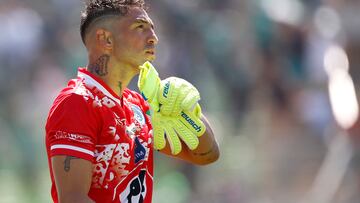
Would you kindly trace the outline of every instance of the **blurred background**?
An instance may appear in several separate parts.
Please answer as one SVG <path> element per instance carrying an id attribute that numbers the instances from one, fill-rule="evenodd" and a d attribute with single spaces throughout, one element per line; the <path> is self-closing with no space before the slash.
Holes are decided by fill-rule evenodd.
<path id="1" fill-rule="evenodd" d="M 221 151 L 221 157 L 216 163 L 206 166 L 195 166 L 157 154 L 155 158 L 155 181 L 153 202 L 158 203 L 360 203 L 360 160 L 357 137 L 359 133 L 358 106 L 354 92 L 360 93 L 360 0 L 158 0 L 147 2 L 160 41 L 158 47 L 156 65 L 162 78 L 174 75 L 185 78 L 196 86 L 202 94 L 201 104 L 214 129 Z M 50 203 L 50 179 L 44 142 L 44 127 L 49 108 L 59 90 L 66 85 L 68 80 L 76 76 L 77 66 L 87 66 L 87 56 L 79 34 L 80 13 L 84 3 L 76 0 L 0 0 L 0 203 Z M 333 101 L 329 95 L 329 87 L 334 87 Z M 136 79 L 130 85 L 136 90 Z M 335 85 L 328 85 L 333 80 Z"/>

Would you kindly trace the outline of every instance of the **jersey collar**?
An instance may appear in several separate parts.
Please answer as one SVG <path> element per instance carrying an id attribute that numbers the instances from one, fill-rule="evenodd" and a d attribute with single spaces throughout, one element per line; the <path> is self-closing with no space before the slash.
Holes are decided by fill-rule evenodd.
<path id="1" fill-rule="evenodd" d="M 82 78 L 84 79 L 84 83 L 89 86 L 94 86 L 107 96 L 119 104 L 121 104 L 121 99 L 106 83 L 102 80 L 98 78 L 92 74 L 84 68 L 79 67 L 78 70 L 78 77 Z"/>

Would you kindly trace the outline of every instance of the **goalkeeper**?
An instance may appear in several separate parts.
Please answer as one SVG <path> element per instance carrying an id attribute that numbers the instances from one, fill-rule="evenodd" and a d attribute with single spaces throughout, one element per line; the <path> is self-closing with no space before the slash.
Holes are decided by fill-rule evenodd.
<path id="1" fill-rule="evenodd" d="M 67 86 L 57 96 L 49 112 L 46 124 L 46 147 L 52 184 L 51 193 L 54 203 L 86 203 L 90 202 L 107 203 L 151 203 L 153 186 L 153 153 L 154 149 L 171 156 L 199 165 L 208 164 L 218 160 L 219 150 L 210 126 L 202 113 L 199 103 L 200 95 L 195 87 L 183 79 L 172 77 L 160 80 L 154 67 L 148 61 L 155 60 L 155 48 L 158 41 L 152 21 L 144 8 L 144 0 L 89 0 L 81 16 L 80 33 L 88 54 L 88 65 L 84 68 L 78 68 L 77 78 L 70 80 Z M 126 88 L 132 78 L 140 73 L 138 84 L 141 94 Z"/>

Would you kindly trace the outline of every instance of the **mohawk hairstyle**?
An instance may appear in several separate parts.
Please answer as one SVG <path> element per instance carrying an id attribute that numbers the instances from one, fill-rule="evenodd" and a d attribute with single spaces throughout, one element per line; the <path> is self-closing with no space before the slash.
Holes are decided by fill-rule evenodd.
<path id="1" fill-rule="evenodd" d="M 100 17 L 110 15 L 118 15 L 123 16 L 127 14 L 129 8 L 132 7 L 136 7 L 145 8 L 145 4 L 144 0 L 88 0 L 85 4 L 85 8 L 81 15 L 80 32 L 83 43 L 85 44 L 85 37 L 87 29 L 93 21 Z"/>

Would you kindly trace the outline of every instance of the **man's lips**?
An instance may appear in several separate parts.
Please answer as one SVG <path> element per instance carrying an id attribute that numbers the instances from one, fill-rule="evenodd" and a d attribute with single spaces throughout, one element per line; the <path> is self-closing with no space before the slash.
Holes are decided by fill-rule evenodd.
<path id="1" fill-rule="evenodd" d="M 155 53 L 155 47 L 151 46 L 149 46 L 145 48 L 145 53 L 148 54 L 154 55 Z"/>
<path id="2" fill-rule="evenodd" d="M 153 50 L 146 50 L 145 53 L 153 55 L 155 54 L 155 51 Z"/>

